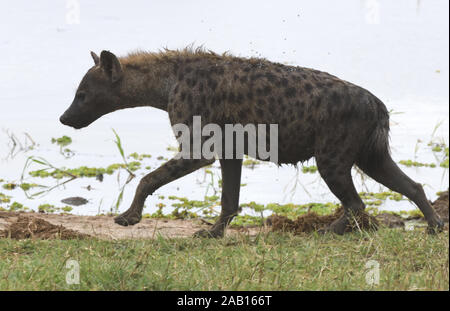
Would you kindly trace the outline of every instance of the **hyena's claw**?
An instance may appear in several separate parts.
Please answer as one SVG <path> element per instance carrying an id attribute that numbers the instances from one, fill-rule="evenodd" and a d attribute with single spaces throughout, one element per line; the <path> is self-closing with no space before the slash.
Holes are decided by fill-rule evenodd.
<path id="1" fill-rule="evenodd" d="M 222 238 L 224 234 L 222 231 L 216 230 L 208 230 L 202 229 L 194 233 L 193 237 L 196 238 Z"/>
<path id="2" fill-rule="evenodd" d="M 139 216 L 135 213 L 132 213 L 126 212 L 114 218 L 114 222 L 120 225 L 125 226 L 133 225 L 141 221 L 141 216 Z"/>

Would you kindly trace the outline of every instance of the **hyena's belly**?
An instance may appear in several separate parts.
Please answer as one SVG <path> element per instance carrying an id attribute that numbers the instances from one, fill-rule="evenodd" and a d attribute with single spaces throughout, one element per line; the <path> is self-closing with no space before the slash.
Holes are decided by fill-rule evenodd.
<path id="1" fill-rule="evenodd" d="M 279 163 L 294 164 L 300 161 L 304 161 L 310 159 L 314 154 L 314 145 L 315 139 L 313 130 L 300 124 L 297 127 L 294 123 L 294 126 L 287 126 L 279 125 L 279 135 L 278 139 L 279 147 Z"/>
<path id="2" fill-rule="evenodd" d="M 314 148 L 315 140 L 314 131 L 303 124 L 278 124 L 278 131 L 277 135 L 270 135 L 269 128 L 267 125 L 266 136 L 265 151 L 270 152 L 271 156 L 275 152 L 277 152 L 278 164 L 293 164 L 310 159 L 314 154 Z M 271 160 L 261 156 L 259 148 L 258 150 L 256 158 L 265 161 Z M 252 156 L 252 155 L 248 153 L 248 149 L 246 148 L 245 153 Z M 258 140 L 261 138 L 258 135 Z"/>

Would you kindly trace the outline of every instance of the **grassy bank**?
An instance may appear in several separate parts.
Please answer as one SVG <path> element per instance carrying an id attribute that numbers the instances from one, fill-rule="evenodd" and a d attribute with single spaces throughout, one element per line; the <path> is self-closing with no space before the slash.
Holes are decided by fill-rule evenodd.
<path id="1" fill-rule="evenodd" d="M 252 237 L 228 237 L 220 240 L 184 239 L 171 239 L 106 241 L 97 239 L 77 240 L 22 240 L 0 239 L 0 290 L 449 290 L 449 264 L 448 260 L 449 240 L 448 231 L 435 236 L 428 236 L 420 230 L 412 231 L 382 229 L 374 233 L 353 233 L 342 236 L 313 234 L 300 236 L 273 233 Z M 65 267 L 69 260 L 77 260 L 80 268 L 80 284 L 66 284 L 66 275 L 72 268 Z M 374 271 L 379 264 L 379 284 L 367 284 L 366 277 Z"/>

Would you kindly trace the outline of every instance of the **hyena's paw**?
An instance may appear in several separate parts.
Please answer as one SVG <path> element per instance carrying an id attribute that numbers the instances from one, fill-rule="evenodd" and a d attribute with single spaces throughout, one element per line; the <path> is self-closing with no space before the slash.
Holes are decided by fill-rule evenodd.
<path id="1" fill-rule="evenodd" d="M 444 227 L 444 223 L 439 217 L 435 222 L 434 224 L 428 224 L 427 231 L 428 234 L 436 234 L 442 232 Z"/>
<path id="2" fill-rule="evenodd" d="M 223 230 L 216 230 L 212 229 L 210 230 L 202 229 L 194 233 L 193 237 L 196 238 L 221 238 L 225 235 L 224 234 Z"/>
<path id="3" fill-rule="evenodd" d="M 125 226 L 133 225 L 141 221 L 141 215 L 133 211 L 127 211 L 122 214 L 114 218 L 114 222 L 120 225 Z"/>

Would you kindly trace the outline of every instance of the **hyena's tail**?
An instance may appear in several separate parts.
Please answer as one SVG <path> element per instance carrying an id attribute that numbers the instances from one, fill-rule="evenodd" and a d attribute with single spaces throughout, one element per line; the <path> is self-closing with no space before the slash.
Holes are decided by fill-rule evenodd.
<path id="1" fill-rule="evenodd" d="M 390 157 L 389 134 L 389 113 L 386 107 L 379 99 L 375 98 L 376 109 L 377 113 L 377 122 L 374 128 L 363 147 L 358 160 L 357 164 L 362 167 L 369 168 L 378 166 L 382 162 L 386 159 Z"/>

